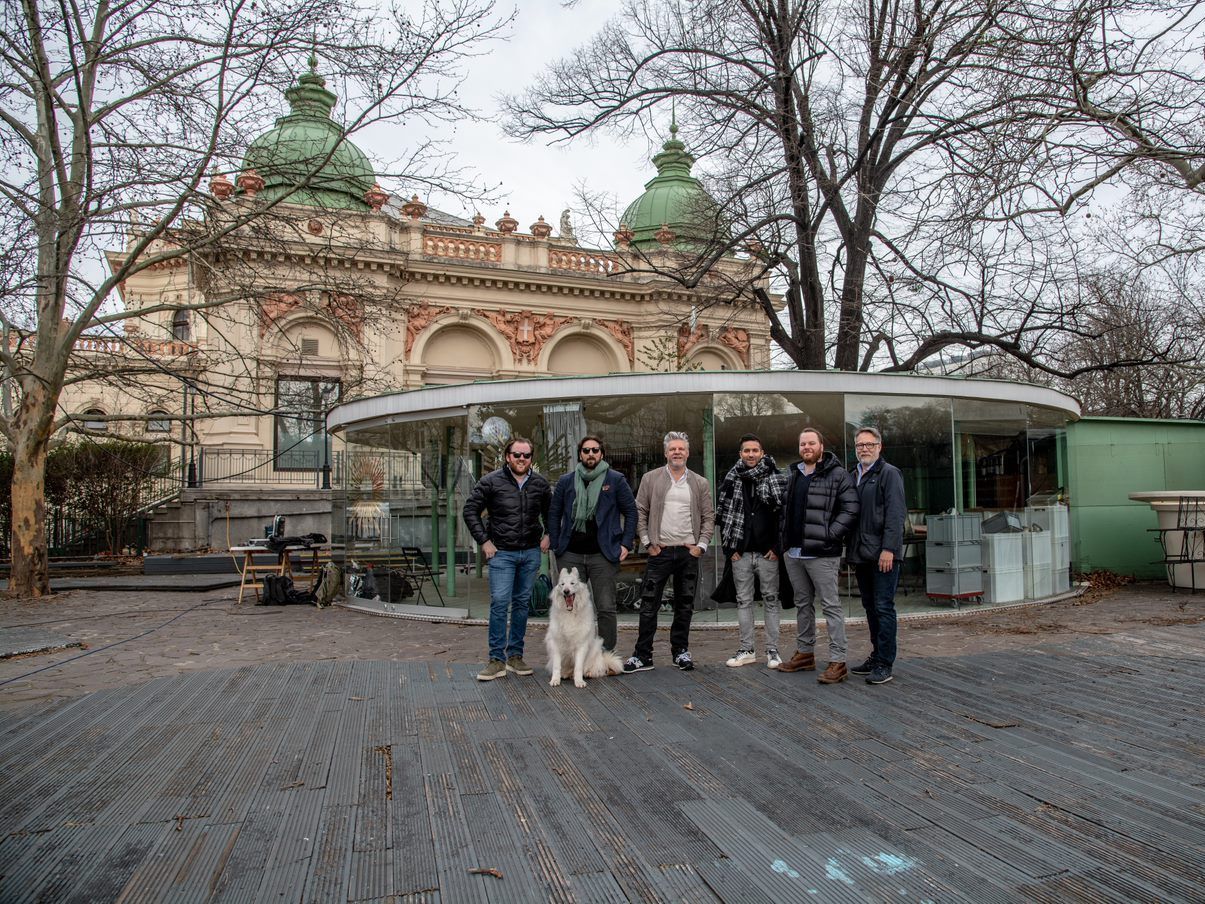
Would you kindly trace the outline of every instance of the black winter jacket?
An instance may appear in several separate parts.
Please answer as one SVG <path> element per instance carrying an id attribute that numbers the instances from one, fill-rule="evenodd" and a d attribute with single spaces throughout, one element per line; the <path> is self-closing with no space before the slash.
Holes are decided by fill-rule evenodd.
<path id="1" fill-rule="evenodd" d="M 463 510 L 464 521 L 473 539 L 481 545 L 490 540 L 500 550 L 520 550 L 539 546 L 548 522 L 551 489 L 546 477 L 529 470 L 529 476 L 521 489 L 508 467 L 504 467 L 483 476 L 470 492 Z M 489 511 L 483 523 L 482 512 Z"/>
<path id="2" fill-rule="evenodd" d="M 826 451 L 814 471 L 808 490 L 802 522 L 794 522 L 790 515 L 794 508 L 794 499 L 802 479 L 797 462 L 790 466 L 786 498 L 782 511 L 780 525 L 783 551 L 800 546 L 804 555 L 810 557 L 832 557 L 841 555 L 843 542 L 857 524 L 859 507 L 857 492 L 849 473 L 840 463 L 832 452 Z"/>
<path id="3" fill-rule="evenodd" d="M 882 551 L 891 551 L 898 560 L 903 552 L 904 524 L 907 517 L 903 477 L 899 469 L 879 458 L 856 486 L 860 504 L 858 524 L 848 541 L 847 559 L 850 564 L 876 564 Z M 856 465 L 851 471 L 851 480 L 857 481 Z"/>

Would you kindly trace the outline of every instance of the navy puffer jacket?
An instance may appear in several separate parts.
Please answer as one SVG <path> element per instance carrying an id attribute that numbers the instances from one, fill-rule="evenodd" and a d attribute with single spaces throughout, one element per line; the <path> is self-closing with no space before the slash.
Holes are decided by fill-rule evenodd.
<path id="1" fill-rule="evenodd" d="M 848 472 L 831 451 L 826 451 L 813 473 L 805 500 L 796 498 L 803 479 L 796 462 L 788 470 L 789 477 L 786 500 L 782 510 L 781 523 L 782 546 L 785 551 L 799 546 L 806 557 L 832 557 L 841 555 L 843 543 L 858 523 L 859 501 L 855 485 Z"/>

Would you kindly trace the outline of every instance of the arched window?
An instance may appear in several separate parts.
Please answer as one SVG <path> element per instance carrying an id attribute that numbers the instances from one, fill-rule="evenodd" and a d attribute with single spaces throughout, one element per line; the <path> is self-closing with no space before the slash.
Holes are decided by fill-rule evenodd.
<path id="1" fill-rule="evenodd" d="M 110 428 L 108 422 L 100 419 L 104 417 L 106 413 L 102 409 L 96 408 L 90 408 L 83 412 L 82 417 L 82 422 L 85 429 L 96 431 L 106 431 Z"/>
<path id="2" fill-rule="evenodd" d="M 172 323 L 172 339 L 179 341 L 189 341 L 191 338 L 191 330 L 190 311 L 183 309 L 175 311 Z"/>
<path id="3" fill-rule="evenodd" d="M 158 433 L 168 433 L 171 429 L 171 421 L 167 412 L 157 410 L 149 413 L 147 423 L 147 432 Z"/>

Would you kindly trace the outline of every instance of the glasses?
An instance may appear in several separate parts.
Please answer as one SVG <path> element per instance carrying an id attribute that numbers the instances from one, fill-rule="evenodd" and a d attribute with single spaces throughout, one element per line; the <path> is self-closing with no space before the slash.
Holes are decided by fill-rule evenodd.
<path id="1" fill-rule="evenodd" d="M 511 457 L 518 459 L 529 459 L 533 457 L 533 452 L 519 452 L 513 451 L 509 453 Z"/>
<path id="2" fill-rule="evenodd" d="M 877 442 L 871 442 L 867 443 L 855 443 L 855 449 L 861 450 L 865 450 L 872 449 L 877 447 L 881 444 Z"/>
<path id="3" fill-rule="evenodd" d="M 586 454 L 595 454 L 601 452 L 601 448 L 596 446 L 592 447 L 584 447 L 579 451 Z"/>

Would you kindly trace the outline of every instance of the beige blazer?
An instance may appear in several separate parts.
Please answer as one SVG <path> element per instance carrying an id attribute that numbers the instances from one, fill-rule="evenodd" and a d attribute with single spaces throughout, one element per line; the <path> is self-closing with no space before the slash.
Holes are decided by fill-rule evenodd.
<path id="1" fill-rule="evenodd" d="M 638 533 L 643 546 L 660 545 L 660 531 L 665 497 L 671 485 L 671 478 L 666 466 L 644 474 L 640 481 L 636 498 L 638 517 Z M 713 535 L 715 515 L 710 485 L 704 477 L 688 470 L 687 479 L 691 492 L 691 511 L 692 529 L 696 539 L 696 545 L 707 547 Z"/>

